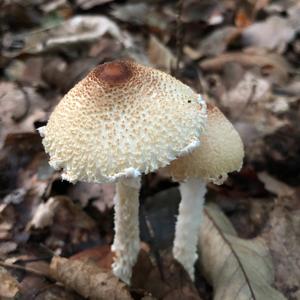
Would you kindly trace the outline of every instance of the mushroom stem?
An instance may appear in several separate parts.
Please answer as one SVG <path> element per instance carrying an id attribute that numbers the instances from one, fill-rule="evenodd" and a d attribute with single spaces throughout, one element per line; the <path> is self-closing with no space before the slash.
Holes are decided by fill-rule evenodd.
<path id="1" fill-rule="evenodd" d="M 179 213 L 176 225 L 173 249 L 173 255 L 176 260 L 179 261 L 188 273 L 194 282 L 194 264 L 198 257 L 197 252 L 197 245 L 200 227 L 202 219 L 204 201 L 204 197 L 206 192 L 206 183 L 200 179 L 193 179 L 195 178 L 180 183 L 181 200 L 179 208 Z"/>
<path id="2" fill-rule="evenodd" d="M 116 194 L 114 199 L 115 207 L 115 215 L 114 219 L 115 223 L 115 235 L 113 244 L 111 248 L 115 255 L 113 264 L 112 265 L 112 269 L 115 276 L 116 276 L 129 285 L 132 273 L 132 267 L 135 265 L 140 248 L 139 225 L 139 192 L 141 184 L 140 181 L 140 177 L 135 178 L 128 178 L 116 183 Z"/>

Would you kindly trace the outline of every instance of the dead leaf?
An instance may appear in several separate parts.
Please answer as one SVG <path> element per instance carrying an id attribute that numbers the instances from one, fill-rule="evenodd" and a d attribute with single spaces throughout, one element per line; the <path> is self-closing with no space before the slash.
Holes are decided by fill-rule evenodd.
<path id="1" fill-rule="evenodd" d="M 26 53 L 35 54 L 64 47 L 86 43 L 90 43 L 96 41 L 104 35 L 109 34 L 114 37 L 117 41 L 122 43 L 126 48 L 132 45 L 130 37 L 123 34 L 116 23 L 104 16 L 96 15 L 98 16 L 88 15 L 82 16 L 78 15 L 65 21 L 58 25 L 51 26 L 50 28 L 38 30 L 14 37 L 23 40 L 25 46 L 18 52 L 10 55 L 16 56 L 22 53 Z"/>
<path id="2" fill-rule="evenodd" d="M 113 206 L 113 199 L 115 195 L 115 184 L 99 184 L 91 183 L 79 182 L 70 189 L 70 194 L 69 194 L 72 199 L 80 201 L 80 203 L 84 208 L 90 202 L 92 202 L 92 206 L 96 207 L 100 212 L 104 212 L 108 209 L 111 209 Z"/>
<path id="3" fill-rule="evenodd" d="M 57 280 L 62 283 L 68 288 L 74 290 L 85 298 L 107 300 L 107 299 L 126 300 L 132 299 L 128 290 L 125 284 L 121 282 L 110 272 L 104 271 L 95 264 L 87 261 L 74 260 L 70 260 L 60 257 L 53 257 L 50 267 L 51 275 Z"/>
<path id="4" fill-rule="evenodd" d="M 34 126 L 34 122 L 45 117 L 45 110 L 49 107 L 49 103 L 44 99 L 31 87 L 22 87 L 14 83 L 2 81 L 0 84 L 0 146 L 2 145 L 3 141 L 8 133 L 22 132 L 27 131 L 32 132 L 35 130 Z"/>
<path id="5" fill-rule="evenodd" d="M 73 217 L 74 223 L 77 223 L 78 227 L 91 228 L 95 226 L 94 221 L 86 214 L 84 212 L 81 208 L 73 203 L 70 198 L 61 196 L 58 196 L 51 198 L 45 203 L 41 203 L 38 207 L 32 219 L 29 223 L 27 227 L 29 229 L 32 227 L 39 228 L 43 228 L 52 224 L 53 223 L 53 219 L 59 207 L 61 211 L 64 207 Z"/>
<path id="6" fill-rule="evenodd" d="M 15 299 L 15 297 L 17 294 L 19 290 L 19 285 L 18 281 L 9 274 L 7 270 L 0 266 L 0 283 L 1 281 L 0 288 L 0 298 L 3 299 Z"/>
<path id="7" fill-rule="evenodd" d="M 148 48 L 148 54 L 150 62 L 157 68 L 162 70 L 168 73 L 170 73 L 172 68 L 174 68 L 176 63 L 176 59 L 175 57 L 169 49 L 158 40 L 155 36 L 151 35 L 150 38 Z"/>
<path id="8" fill-rule="evenodd" d="M 11 252 L 16 250 L 17 249 L 17 245 L 16 243 L 11 241 L 6 241 L 8 242 L 1 242 L 0 245 L 0 256 L 5 255 Z"/>
<path id="9" fill-rule="evenodd" d="M 243 31 L 242 38 L 244 45 L 249 46 L 260 47 L 265 48 L 271 50 L 276 50 L 281 54 L 286 48 L 288 43 L 295 37 L 296 31 L 293 27 L 289 20 L 285 18 L 277 16 L 270 16 L 266 21 L 254 23 Z"/>
<path id="10" fill-rule="evenodd" d="M 120 20 L 132 24 L 141 26 L 142 25 L 146 25 L 152 28 L 158 29 L 162 31 L 167 29 L 168 23 L 167 18 L 162 18 L 161 11 L 159 14 L 153 5 L 149 2 L 142 2 L 140 3 L 128 3 L 121 5 L 113 5 L 111 15 Z"/>
<path id="11" fill-rule="evenodd" d="M 233 26 L 225 26 L 221 28 L 216 30 L 201 41 L 198 50 L 200 53 L 199 57 L 204 56 L 214 56 L 218 55 L 222 53 L 226 50 L 228 45 L 239 35 L 240 31 L 240 30 Z"/>
<path id="12" fill-rule="evenodd" d="M 279 197 L 291 197 L 295 196 L 295 192 L 293 188 L 289 187 L 288 185 L 283 182 L 278 180 L 267 173 L 265 172 L 258 172 L 257 175 L 261 182 L 262 181 L 264 184 L 266 189 L 272 193 L 273 193 Z"/>
<path id="13" fill-rule="evenodd" d="M 261 238 L 249 240 L 245 240 L 238 238 L 234 229 L 226 217 L 217 206 L 206 206 L 205 211 L 204 222 L 201 230 L 199 246 L 201 264 L 207 277 L 212 283 L 214 290 L 214 300 L 233 300 L 252 299 L 263 300 L 267 299 L 278 300 L 283 300 L 286 298 L 271 286 L 274 281 L 274 271 L 271 257 L 269 251 L 264 242 Z"/>
<path id="14" fill-rule="evenodd" d="M 300 299 L 300 263 L 299 259 L 300 247 L 300 218 L 299 199 L 295 197 L 294 205 L 291 207 L 292 203 L 291 199 L 281 197 L 277 198 L 275 207 L 271 214 L 267 225 L 262 235 L 262 237 L 266 240 L 272 254 L 274 260 L 275 272 L 275 286 L 279 289 L 284 292 L 288 299 L 292 300 L 296 300 Z"/>
<path id="15" fill-rule="evenodd" d="M 40 204 L 37 208 L 32 219 L 29 224 L 29 229 L 32 225 L 32 227 L 37 228 L 43 228 L 52 224 L 54 215 L 60 203 L 58 202 L 56 198 L 51 198 L 45 203 L 40 203 Z"/>
<path id="16" fill-rule="evenodd" d="M 221 54 L 217 57 L 203 60 L 200 64 L 200 67 L 205 71 L 220 71 L 224 68 L 225 64 L 232 62 L 236 62 L 247 68 L 252 67 L 260 67 L 263 74 L 266 71 L 270 74 L 274 75 L 275 79 L 279 82 L 285 82 L 288 78 L 288 74 L 292 71 L 291 67 L 287 61 L 281 56 L 277 54 L 273 53 L 256 53 L 250 52 L 230 52 Z"/>
<path id="17" fill-rule="evenodd" d="M 76 0 L 76 4 L 82 9 L 84 10 L 88 10 L 96 6 L 98 6 L 109 3 L 115 1 L 113 0 Z"/>

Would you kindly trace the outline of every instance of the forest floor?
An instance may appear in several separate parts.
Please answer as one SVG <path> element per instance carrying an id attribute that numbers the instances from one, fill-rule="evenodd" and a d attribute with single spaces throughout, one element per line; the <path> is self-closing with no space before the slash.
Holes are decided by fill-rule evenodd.
<path id="1" fill-rule="evenodd" d="M 0 250 L 0 299 L 203 299 L 255 299 L 259 300 L 300 299 L 300 30 L 300 6 L 297 0 L 272 0 L 172 1 L 56 0 L 11 1 L 0 1 Z M 98 64 L 121 57 L 130 57 L 143 64 L 150 65 L 172 74 L 203 95 L 208 102 L 216 104 L 234 125 L 240 134 L 245 146 L 245 158 L 242 170 L 231 175 L 222 186 L 208 185 L 207 203 L 201 235 L 207 241 L 199 247 L 199 261 L 196 266 L 196 281 L 192 282 L 179 264 L 172 259 L 171 250 L 174 233 L 174 225 L 180 199 L 177 184 L 160 174 L 149 174 L 143 177 L 140 215 L 142 246 L 138 262 L 134 269 L 131 287 L 127 287 L 109 274 L 112 257 L 110 249 L 113 237 L 113 208 L 114 184 L 91 184 L 80 182 L 74 185 L 60 179 L 60 174 L 51 168 L 36 129 L 46 123 L 52 110 L 66 92 Z M 106 281 L 106 288 L 99 288 L 100 279 Z M 221 257 L 227 257 L 231 263 L 226 264 Z"/>

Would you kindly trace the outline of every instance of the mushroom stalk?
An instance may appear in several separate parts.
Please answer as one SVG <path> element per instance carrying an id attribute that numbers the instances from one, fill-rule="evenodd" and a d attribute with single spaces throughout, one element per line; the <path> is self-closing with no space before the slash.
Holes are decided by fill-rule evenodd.
<path id="1" fill-rule="evenodd" d="M 112 265 L 112 269 L 115 276 L 119 277 L 123 281 L 129 285 L 132 273 L 132 267 L 135 265 L 140 248 L 139 225 L 139 192 L 141 184 L 140 181 L 140 177 L 136 178 L 128 178 L 116 183 L 116 194 L 114 199 L 115 209 L 115 214 L 114 218 L 115 224 L 115 235 L 112 250 L 115 254 L 114 261 Z"/>
<path id="2" fill-rule="evenodd" d="M 179 213 L 176 225 L 173 252 L 174 258 L 181 263 L 194 282 L 194 264 L 198 257 L 197 252 L 197 245 L 199 233 L 203 212 L 204 198 L 206 191 L 206 183 L 200 179 L 196 179 L 192 178 L 180 183 L 181 200 L 179 208 Z"/>

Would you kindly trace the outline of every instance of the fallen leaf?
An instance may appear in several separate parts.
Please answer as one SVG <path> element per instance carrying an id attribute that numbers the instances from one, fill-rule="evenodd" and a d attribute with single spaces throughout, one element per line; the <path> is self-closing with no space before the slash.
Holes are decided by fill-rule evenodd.
<path id="1" fill-rule="evenodd" d="M 240 31 L 240 30 L 233 26 L 225 26 L 221 28 L 214 31 L 200 42 L 200 44 L 198 48 L 199 53 L 200 51 L 200 56 L 214 56 L 218 55 L 222 53 L 226 50 L 228 45 L 239 35 Z"/>
<path id="2" fill-rule="evenodd" d="M 1 281 L 0 288 L 0 298 L 3 299 L 15 299 L 15 297 L 17 294 L 19 290 L 19 285 L 18 281 L 9 274 L 7 270 L 0 266 L 0 283 Z"/>
<path id="3" fill-rule="evenodd" d="M 31 87 L 22 87 L 14 83 L 2 81 L 0 84 L 0 147 L 8 133 L 25 132 L 27 131 L 32 132 L 35 130 L 34 126 L 34 122 L 44 117 L 45 115 L 45 110 L 49 107 L 49 103 L 44 99 Z"/>
<path id="4" fill-rule="evenodd" d="M 215 206 L 207 206 L 205 209 L 204 220 L 201 231 L 199 245 L 200 258 L 201 264 L 207 277 L 213 285 L 214 291 L 214 300 L 233 300 L 252 299 L 263 300 L 267 299 L 278 300 L 283 300 L 286 298 L 272 287 L 274 280 L 274 271 L 271 257 L 269 251 L 264 242 L 261 238 L 249 240 L 245 240 L 238 238 L 234 229 L 222 212 Z"/>
<path id="5" fill-rule="evenodd" d="M 271 214 L 262 236 L 267 242 L 273 257 L 275 269 L 275 286 L 279 289 L 291 300 L 296 300 L 300 299 L 300 263 L 299 259 L 300 247 L 300 210 L 298 197 L 294 197 L 294 202 L 292 199 L 281 196 L 275 200 L 275 207 Z"/>
<path id="6" fill-rule="evenodd" d="M 265 48 L 271 50 L 276 50 L 281 53 L 286 49 L 288 43 L 295 37 L 296 31 L 289 20 L 285 18 L 277 16 L 270 16 L 266 21 L 260 22 L 255 23 L 250 26 L 246 28 L 242 34 L 242 40 L 245 46 L 252 46 Z"/>
<path id="7" fill-rule="evenodd" d="M 78 15 L 56 25 L 53 25 L 47 29 L 36 30 L 32 32 L 28 32 L 20 36 L 16 36 L 15 39 L 21 39 L 24 43 L 24 47 L 18 52 L 9 54 L 12 56 L 17 56 L 22 53 L 35 54 L 51 50 L 60 49 L 63 47 L 71 46 L 84 43 L 91 43 L 97 40 L 107 33 L 114 37 L 117 41 L 122 43 L 126 48 L 132 45 L 130 37 L 123 34 L 116 23 L 104 16 L 96 15 L 98 16 L 88 15 L 82 16 Z"/>
<path id="8" fill-rule="evenodd" d="M 42 203 L 38 206 L 36 211 L 32 219 L 29 223 L 27 227 L 28 229 L 32 227 L 39 228 L 43 228 L 52 224 L 55 215 L 59 207 L 61 211 L 64 207 L 73 217 L 74 222 L 79 226 L 77 227 L 87 228 L 91 228 L 95 226 L 94 222 L 81 208 L 73 203 L 70 198 L 61 196 L 57 196 L 49 199 L 46 203 Z"/>
<path id="9" fill-rule="evenodd" d="M 261 182 L 262 181 L 264 184 L 266 189 L 272 193 L 273 193 L 279 197 L 291 197 L 295 196 L 295 192 L 293 188 L 289 187 L 288 185 L 283 182 L 278 180 L 267 173 L 265 172 L 258 172 L 257 175 Z"/>
<path id="10" fill-rule="evenodd" d="M 43 228 L 52 224 L 55 213 L 60 203 L 58 202 L 56 198 L 51 198 L 45 203 L 40 203 L 40 204 L 37 208 L 32 219 L 29 224 L 29 229 L 32 225 L 32 227 L 37 228 Z"/>
<path id="11" fill-rule="evenodd" d="M 6 241 L 8 242 L 1 242 L 0 245 L 0 256 L 5 255 L 11 252 L 16 250 L 17 249 L 17 245 L 16 243 L 11 241 Z"/>
<path id="12" fill-rule="evenodd" d="M 125 284 L 121 282 L 110 272 L 104 271 L 95 264 L 87 261 L 75 260 L 71 260 L 57 256 L 52 259 L 50 267 L 50 273 L 56 280 L 64 284 L 68 288 L 74 290 L 85 298 L 94 299 L 100 299 L 105 300 L 109 299 L 124 300 L 131 300 L 132 298 Z"/>
<path id="13" fill-rule="evenodd" d="M 109 3 L 115 1 L 113 0 L 77 0 L 75 1 L 77 5 L 78 6 L 84 10 L 88 10 L 96 6 L 98 6 Z"/>
<path id="14" fill-rule="evenodd" d="M 151 35 L 149 41 L 148 50 L 148 54 L 150 62 L 157 68 L 162 70 L 168 73 L 170 73 L 172 68 L 174 68 L 176 63 L 176 58 L 168 48 L 158 40 L 155 36 Z"/>
<path id="15" fill-rule="evenodd" d="M 274 75 L 275 79 L 279 82 L 285 82 L 288 78 L 288 76 L 292 69 L 288 62 L 280 55 L 273 53 L 256 53 L 250 52 L 226 52 L 214 58 L 205 59 L 200 63 L 200 67 L 205 71 L 215 71 L 219 72 L 224 68 L 225 64 L 232 62 L 236 62 L 247 68 L 252 67 L 256 67 L 260 68 L 262 73 L 267 71 L 269 75 Z"/>

